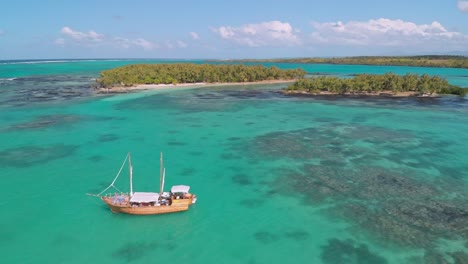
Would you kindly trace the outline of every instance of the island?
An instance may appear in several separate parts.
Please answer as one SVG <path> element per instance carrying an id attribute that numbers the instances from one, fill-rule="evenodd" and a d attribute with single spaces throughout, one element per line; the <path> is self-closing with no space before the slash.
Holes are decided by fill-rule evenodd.
<path id="1" fill-rule="evenodd" d="M 402 76 L 391 73 L 387 73 L 382 75 L 366 74 L 361 74 L 357 75 L 352 78 L 340 78 L 332 76 L 322 76 L 302 79 L 298 80 L 283 90 L 283 93 L 290 95 L 298 94 L 317 95 L 356 95 L 379 96 L 396 96 L 400 97 L 417 96 L 435 96 L 439 94 L 451 94 L 463 96 L 465 95 L 467 88 L 463 88 L 449 84 L 447 80 L 436 76 L 409 74 Z"/>
<path id="2" fill-rule="evenodd" d="M 227 62 L 255 62 L 262 63 L 260 62 L 283 63 L 298 63 L 321 64 L 333 64 L 356 65 L 367 65 L 390 66 L 407 66 L 430 67 L 455 68 L 468 68 L 468 57 L 464 56 L 446 55 L 425 55 L 423 56 L 367 56 L 345 57 L 315 58 L 294 58 L 272 59 L 256 59 L 234 60 L 230 60 Z"/>
<path id="3" fill-rule="evenodd" d="M 287 95 L 353 95 L 407 97 L 412 96 L 436 96 L 440 94 L 451 94 L 464 96 L 468 88 L 463 88 L 449 84 L 447 80 L 437 76 L 409 74 L 402 76 L 392 73 L 386 73 L 382 75 L 370 74 L 359 74 L 351 78 L 341 78 L 333 76 L 321 76 L 305 78 L 306 72 L 301 69 L 282 70 L 275 66 L 269 67 L 261 65 L 225 64 L 166 63 L 161 64 L 134 64 L 103 71 L 95 82 L 99 93 L 117 93 L 151 89 L 194 86 L 203 87 L 217 85 L 224 85 L 274 83 L 286 83 L 290 84 L 281 91 Z"/>
<path id="4" fill-rule="evenodd" d="M 259 65 L 248 66 L 240 64 L 231 65 L 219 64 L 170 63 L 168 64 L 133 64 L 104 71 L 100 73 L 100 77 L 96 81 L 96 89 L 107 92 L 118 91 L 126 91 L 134 89 L 144 89 L 150 86 L 173 86 L 219 84 L 241 84 L 271 82 L 292 82 L 296 80 L 304 78 L 306 72 L 301 69 L 296 69 L 284 70 L 274 66 L 270 67 Z"/>

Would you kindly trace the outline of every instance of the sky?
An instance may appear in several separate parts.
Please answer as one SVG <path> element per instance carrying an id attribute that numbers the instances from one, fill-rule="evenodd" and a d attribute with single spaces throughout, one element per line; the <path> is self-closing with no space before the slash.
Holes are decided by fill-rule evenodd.
<path id="1" fill-rule="evenodd" d="M 318 57 L 332 57 L 373 55 L 468 54 L 468 0 L 271 0 L 198 1 L 186 0 L 55 0 L 36 1 L 16 0 L 2 3 L 0 21 L 0 60 L 23 59 L 104 58 L 223 59 Z"/>

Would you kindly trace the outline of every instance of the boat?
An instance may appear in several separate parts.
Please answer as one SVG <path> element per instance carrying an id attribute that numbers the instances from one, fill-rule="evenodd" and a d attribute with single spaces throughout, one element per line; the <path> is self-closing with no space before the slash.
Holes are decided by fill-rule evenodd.
<path id="1" fill-rule="evenodd" d="M 113 213 L 122 213 L 136 215 L 145 215 L 162 214 L 186 211 L 190 208 L 191 205 L 196 203 L 197 197 L 196 195 L 189 192 L 191 186 L 183 185 L 178 185 L 172 186 L 170 192 L 164 192 L 165 169 L 163 165 L 163 155 L 161 152 L 160 161 L 160 188 L 159 192 L 133 192 L 133 168 L 131 162 L 131 154 L 128 153 L 117 175 L 108 187 L 98 194 L 87 194 L 90 195 L 99 197 L 110 209 Z M 114 185 L 127 161 L 129 166 L 130 189 L 130 193 L 123 193 Z M 108 193 L 108 191 L 111 187 L 115 188 L 118 192 L 112 193 Z"/>

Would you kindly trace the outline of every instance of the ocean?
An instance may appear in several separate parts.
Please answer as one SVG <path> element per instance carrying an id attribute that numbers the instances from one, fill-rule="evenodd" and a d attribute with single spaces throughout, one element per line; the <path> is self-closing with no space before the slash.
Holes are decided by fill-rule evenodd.
<path id="1" fill-rule="evenodd" d="M 174 60 L 102 60 L 0 61 L 0 177 L 2 189 L 0 228 L 1 263 L 325 263 L 468 263 L 468 257 L 468 98 L 453 96 L 434 98 L 367 98 L 286 96 L 278 92 L 288 84 L 254 85 L 171 89 L 99 96 L 90 88 L 102 70 L 133 63 L 161 63 Z M 189 211 L 167 215 L 135 216 L 113 213 L 97 198 L 85 194 L 98 193 L 112 182 L 128 152 L 132 153 L 134 191 L 159 191 L 159 154 L 165 153 L 166 189 L 178 184 L 190 185 L 198 200 Z M 267 63 L 285 69 L 301 67 L 311 75 L 332 75 L 347 77 L 360 73 L 412 73 L 438 75 L 456 85 L 468 87 L 468 69 Z M 125 169 L 115 184 L 120 190 L 129 191 L 128 174 Z"/>

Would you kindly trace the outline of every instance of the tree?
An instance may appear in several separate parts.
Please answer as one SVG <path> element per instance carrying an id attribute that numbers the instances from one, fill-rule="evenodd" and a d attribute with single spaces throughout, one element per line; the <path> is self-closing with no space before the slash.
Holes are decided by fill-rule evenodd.
<path id="1" fill-rule="evenodd" d="M 400 91 L 407 91 L 425 93 L 439 93 L 464 95 L 466 90 L 456 86 L 450 85 L 447 80 L 436 76 L 431 77 L 427 74 L 420 76 L 413 74 L 407 74 L 402 77 L 391 73 L 381 75 L 360 74 L 351 79 L 342 79 L 332 76 L 326 76 L 314 77 L 306 79 L 300 79 L 286 89 L 290 90 L 305 91 L 312 93 L 317 93 L 321 91 L 327 91 L 340 94 L 358 92 L 368 93 L 373 92 L 381 92 L 386 90 L 390 90 L 396 93 Z"/>
<path id="2" fill-rule="evenodd" d="M 424 94 L 430 93 L 431 89 L 430 84 L 431 79 L 428 74 L 424 74 L 419 78 L 418 85 L 418 91 Z"/>

